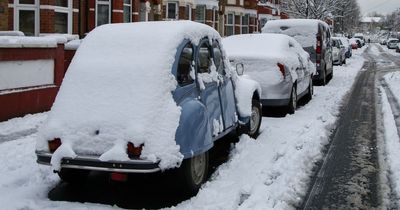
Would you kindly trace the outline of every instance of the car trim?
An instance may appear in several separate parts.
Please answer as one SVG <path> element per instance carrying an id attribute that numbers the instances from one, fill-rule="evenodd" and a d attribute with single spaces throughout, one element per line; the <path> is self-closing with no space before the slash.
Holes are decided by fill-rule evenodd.
<path id="1" fill-rule="evenodd" d="M 158 162 L 155 163 L 150 161 L 144 160 L 134 160 L 132 159 L 128 161 L 99 161 L 98 157 L 92 156 L 78 156 L 74 158 L 68 158 L 66 157 L 62 159 L 61 164 L 61 168 L 68 168 L 89 170 L 98 171 L 116 172 L 131 173 L 153 173 L 157 172 L 161 170 L 158 166 Z M 43 152 L 37 151 L 37 163 L 45 165 L 51 165 L 50 160 L 51 162 L 52 153 L 47 152 Z"/>

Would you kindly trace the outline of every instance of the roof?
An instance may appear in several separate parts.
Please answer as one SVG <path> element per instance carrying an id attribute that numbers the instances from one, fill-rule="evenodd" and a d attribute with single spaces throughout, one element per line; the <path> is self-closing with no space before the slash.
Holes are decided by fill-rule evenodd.
<path id="1" fill-rule="evenodd" d="M 382 18 L 380 17 L 363 17 L 360 22 L 363 23 L 377 23 L 381 22 Z"/>

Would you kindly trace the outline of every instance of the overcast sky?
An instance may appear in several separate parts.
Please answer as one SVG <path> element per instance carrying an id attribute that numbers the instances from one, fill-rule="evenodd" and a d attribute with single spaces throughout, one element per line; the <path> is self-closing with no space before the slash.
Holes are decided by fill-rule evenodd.
<path id="1" fill-rule="evenodd" d="M 359 4 L 361 8 L 362 14 L 363 16 L 371 12 L 373 12 L 375 11 L 379 13 L 385 14 L 390 13 L 395 10 L 395 9 L 400 8 L 400 0 L 358 0 Z"/>

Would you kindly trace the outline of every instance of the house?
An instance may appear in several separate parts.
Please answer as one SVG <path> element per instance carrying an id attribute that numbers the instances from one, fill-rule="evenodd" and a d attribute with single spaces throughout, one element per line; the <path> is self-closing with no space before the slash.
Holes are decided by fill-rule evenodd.
<path id="1" fill-rule="evenodd" d="M 279 8 L 280 0 L 228 0 L 224 1 L 212 0 L 4 0 L 0 2 L 0 31 L 21 31 L 30 36 L 38 36 L 44 33 L 57 33 L 78 34 L 82 37 L 96 27 L 108 23 L 116 23 L 146 21 L 171 20 L 191 20 L 207 24 L 215 28 L 224 36 L 237 34 L 258 32 L 265 22 L 272 19 L 288 18 L 287 14 L 282 13 Z M 221 22 L 225 25 L 222 27 L 218 26 Z"/>

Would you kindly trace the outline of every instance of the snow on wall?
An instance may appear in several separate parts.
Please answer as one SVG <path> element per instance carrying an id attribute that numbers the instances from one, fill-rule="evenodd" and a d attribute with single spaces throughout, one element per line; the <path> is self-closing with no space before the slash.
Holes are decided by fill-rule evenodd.
<path id="1" fill-rule="evenodd" d="M 183 158 L 175 141 L 175 131 L 179 124 L 180 110 L 173 99 L 171 91 L 175 89 L 177 84 L 175 78 L 171 73 L 171 68 L 174 61 L 177 47 L 186 39 L 196 44 L 205 36 L 212 38 L 220 39 L 219 34 L 209 26 L 189 21 L 175 21 L 171 22 L 159 22 L 114 24 L 104 25 L 96 28 L 84 39 L 70 65 L 54 104 L 49 114 L 48 120 L 41 129 L 36 149 L 47 150 L 47 141 L 57 137 L 61 138 L 63 144 L 69 144 L 72 149 L 65 147 L 54 155 L 51 162 L 56 163 L 66 154 L 71 157 L 75 154 L 90 154 L 101 155 L 100 160 L 127 160 L 126 145 L 128 141 L 136 145 L 144 144 L 141 158 L 153 161 L 160 160 L 159 168 L 164 169 L 178 166 Z M 60 166 L 54 164 L 55 169 Z"/>
<path id="2" fill-rule="evenodd" d="M 15 36 L 0 36 L 0 48 L 56 48 L 57 46 L 57 40 L 53 38 L 47 37 L 35 37 Z"/>
<path id="3" fill-rule="evenodd" d="M 0 61 L 0 91 L 3 90 L 19 88 L 46 85 L 54 84 L 54 60 L 48 59 L 50 60 L 38 60 L 16 61 Z"/>

